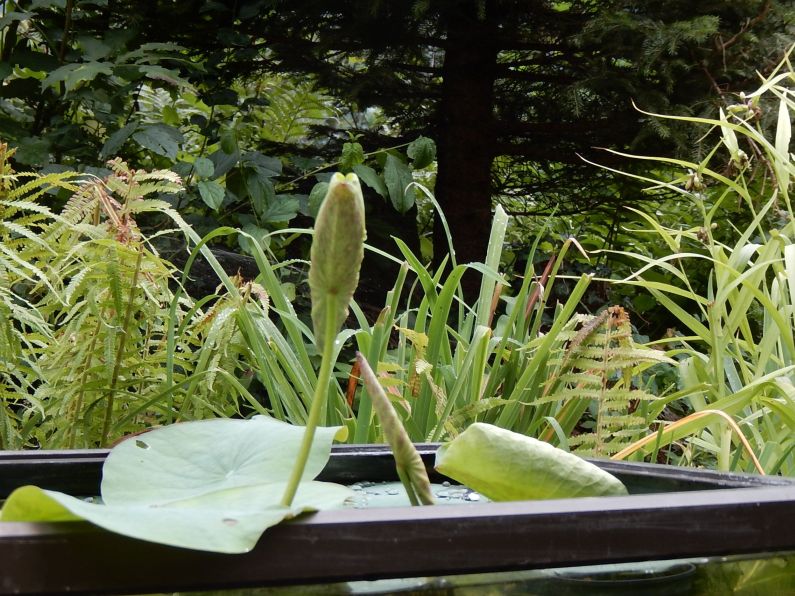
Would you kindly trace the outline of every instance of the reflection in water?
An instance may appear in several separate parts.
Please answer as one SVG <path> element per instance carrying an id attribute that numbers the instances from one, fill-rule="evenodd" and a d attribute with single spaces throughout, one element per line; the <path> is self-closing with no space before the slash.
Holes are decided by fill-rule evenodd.
<path id="1" fill-rule="evenodd" d="M 432 578 L 419 578 L 342 583 L 325 585 L 183 593 L 176 594 L 239 596 L 297 596 L 367 594 L 390 594 L 434 596 L 513 596 L 526 595 L 549 596 L 627 596 L 633 594 L 648 596 L 713 596 L 717 595 L 772 596 L 795 594 L 795 553 L 701 558 L 526 571 L 468 575 Z"/>

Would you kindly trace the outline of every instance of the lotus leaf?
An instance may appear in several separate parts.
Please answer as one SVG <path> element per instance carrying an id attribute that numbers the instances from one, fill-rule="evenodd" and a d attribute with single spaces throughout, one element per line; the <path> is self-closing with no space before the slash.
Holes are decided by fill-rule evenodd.
<path id="1" fill-rule="evenodd" d="M 89 502 L 66 494 L 30 486 L 18 488 L 7 500 L 0 517 L 4 521 L 66 521 L 82 518 L 108 530 L 136 538 L 179 547 L 227 553 L 240 553 L 250 551 L 267 528 L 303 512 L 340 506 L 353 492 L 340 485 L 311 481 L 323 468 L 328 459 L 332 441 L 345 432 L 338 427 L 318 429 L 296 497 L 289 508 L 279 504 L 305 429 L 258 415 L 250 420 L 220 419 L 181 423 L 153 430 L 122 442 L 111 451 L 104 465 L 100 503 Z"/>

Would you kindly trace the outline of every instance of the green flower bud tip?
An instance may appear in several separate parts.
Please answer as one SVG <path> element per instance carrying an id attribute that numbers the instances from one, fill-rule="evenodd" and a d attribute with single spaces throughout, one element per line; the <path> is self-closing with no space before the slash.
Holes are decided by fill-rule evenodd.
<path id="1" fill-rule="evenodd" d="M 330 180 L 328 191 L 320 207 L 316 220 L 314 237 L 312 245 L 309 278 L 312 302 L 312 317 L 316 340 L 319 346 L 326 332 L 325 320 L 331 306 L 338 331 L 347 316 L 347 307 L 358 284 L 359 272 L 364 253 L 365 227 L 364 202 L 358 177 L 353 173 L 346 175 L 335 173 Z"/>

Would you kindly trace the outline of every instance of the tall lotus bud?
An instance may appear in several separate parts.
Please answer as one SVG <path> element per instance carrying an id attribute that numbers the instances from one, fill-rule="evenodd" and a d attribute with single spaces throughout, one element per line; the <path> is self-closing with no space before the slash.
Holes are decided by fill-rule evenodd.
<path id="1" fill-rule="evenodd" d="M 352 173 L 345 175 L 336 172 L 331 179 L 327 193 L 321 205 L 316 219 L 309 275 L 312 306 L 312 318 L 316 344 L 322 353 L 324 346 L 324 339 L 328 333 L 327 324 L 334 324 L 334 335 L 338 332 L 347 316 L 348 307 L 358 283 L 359 273 L 364 251 L 365 229 L 364 203 L 358 177 Z"/>

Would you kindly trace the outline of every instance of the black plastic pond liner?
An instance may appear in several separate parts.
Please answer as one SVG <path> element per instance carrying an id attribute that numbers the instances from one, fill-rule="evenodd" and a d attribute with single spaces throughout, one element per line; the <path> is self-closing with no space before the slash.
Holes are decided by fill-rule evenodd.
<path id="1" fill-rule="evenodd" d="M 320 583 L 400 577 L 432 576 L 697 557 L 795 551 L 795 485 L 789 479 L 729 474 L 657 465 L 598 461 L 599 466 L 618 476 L 629 487 L 630 496 L 405 508 L 347 509 L 320 512 L 268 529 L 253 552 L 242 555 L 225 555 L 168 547 L 123 537 L 99 529 L 87 523 L 0 523 L 0 593 L 138 593 Z M 39 452 L 0 452 L 0 498 L 21 485 L 32 484 L 77 495 L 96 495 L 106 451 Z M 339 482 L 395 480 L 394 462 L 385 446 L 336 446 L 320 479 Z M 436 446 L 419 446 L 427 467 L 431 469 Z"/>

